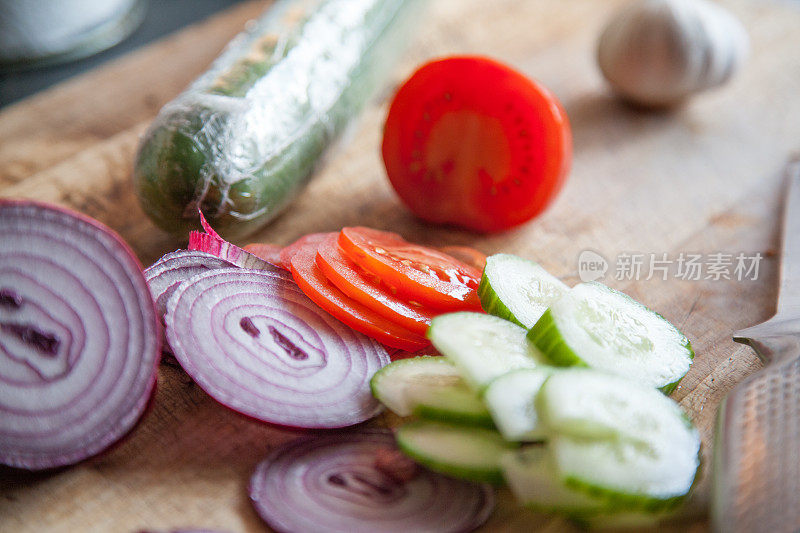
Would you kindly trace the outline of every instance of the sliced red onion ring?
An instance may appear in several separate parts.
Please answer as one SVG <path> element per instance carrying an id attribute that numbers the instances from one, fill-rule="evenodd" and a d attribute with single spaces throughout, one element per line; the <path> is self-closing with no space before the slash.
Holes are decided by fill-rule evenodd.
<path id="1" fill-rule="evenodd" d="M 334 434 L 291 442 L 273 451 L 256 469 L 250 481 L 250 497 L 259 515 L 275 530 L 286 533 L 312 531 L 322 533 L 344 532 L 348 533 L 369 532 L 461 532 L 474 530 L 487 519 L 494 506 L 494 495 L 490 487 L 451 478 L 423 469 L 410 480 L 402 482 L 383 473 L 375 467 L 376 454 L 387 447 L 395 447 L 391 431 L 375 429 Z"/>
<path id="2" fill-rule="evenodd" d="M 352 425 L 372 417 L 380 411 L 380 406 L 370 393 L 369 380 L 376 371 L 390 361 L 385 349 L 373 340 L 350 329 L 309 300 L 295 284 L 273 273 L 232 268 L 201 273 L 179 286 L 168 303 L 166 319 L 168 341 L 180 364 L 202 389 L 222 404 L 251 417 L 276 424 L 307 428 L 334 428 Z"/>
<path id="3" fill-rule="evenodd" d="M 72 464 L 101 452 L 130 431 L 144 411 L 154 386 L 160 348 L 160 331 L 153 301 L 137 259 L 121 238 L 95 220 L 64 209 L 26 201 L 0 200 L 0 381 L 0 463 L 14 467 L 37 470 Z"/>
<path id="4" fill-rule="evenodd" d="M 197 274 L 211 270 L 222 268 L 229 268 L 236 265 L 206 252 L 185 250 L 177 250 L 163 256 L 151 266 L 144 270 L 144 274 L 157 307 L 158 312 L 161 317 L 165 314 L 167 302 L 179 283 L 187 280 Z"/>

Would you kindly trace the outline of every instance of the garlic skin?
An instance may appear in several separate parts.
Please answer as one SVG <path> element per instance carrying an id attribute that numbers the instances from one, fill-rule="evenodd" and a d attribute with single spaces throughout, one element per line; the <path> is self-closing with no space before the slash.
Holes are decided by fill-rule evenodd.
<path id="1" fill-rule="evenodd" d="M 725 83 L 740 66 L 748 52 L 749 40 L 744 27 L 729 11 L 707 0 L 639 0 L 622 8 L 607 25 L 598 42 L 598 63 L 603 74 L 614 90 L 623 98 L 637 104 L 650 107 L 662 107 L 677 104 L 690 95 Z"/>

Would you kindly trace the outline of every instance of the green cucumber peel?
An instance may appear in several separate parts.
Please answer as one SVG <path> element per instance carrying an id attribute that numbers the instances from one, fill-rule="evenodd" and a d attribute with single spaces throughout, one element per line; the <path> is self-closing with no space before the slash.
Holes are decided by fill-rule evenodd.
<path id="1" fill-rule="evenodd" d="M 488 411 L 475 392 L 466 385 L 455 366 L 447 358 L 436 356 L 421 356 L 393 362 L 379 370 L 369 382 L 373 395 L 395 414 L 404 417 L 414 415 L 428 419 L 493 428 L 494 424 Z"/>
<path id="2" fill-rule="evenodd" d="M 494 429 L 495 425 L 489 412 L 475 393 L 462 382 L 444 387 L 427 387 L 423 390 L 411 392 L 409 398 L 413 406 L 413 414 L 423 419 Z"/>
<path id="3" fill-rule="evenodd" d="M 515 444 L 507 442 L 496 432 L 491 430 L 422 420 L 418 420 L 401 425 L 396 431 L 397 446 L 407 455 L 420 464 L 430 469 L 450 476 L 477 482 L 484 482 L 500 485 L 504 480 L 501 469 L 500 460 L 504 453 L 516 447 Z"/>
<path id="4" fill-rule="evenodd" d="M 689 340 L 663 317 L 623 293 L 594 282 L 578 284 L 550 307 L 528 333 L 528 338 L 551 364 L 559 366 L 586 366 L 621 375 L 657 388 L 667 393 L 673 390 L 690 368 L 694 355 Z"/>
<path id="5" fill-rule="evenodd" d="M 501 465 L 506 482 L 518 501 L 526 507 L 539 512 L 553 512 L 575 516 L 580 516 L 609 510 L 610 506 L 605 500 L 595 498 L 567 486 L 559 476 L 555 468 L 551 454 L 546 444 L 530 446 L 508 452 L 501 458 Z"/>
<path id="6" fill-rule="evenodd" d="M 242 238 L 265 225 L 286 208 L 310 180 L 315 171 L 384 82 L 403 49 L 424 3 L 419 0 L 281 0 L 269 9 L 244 32 L 234 39 L 208 70 L 174 100 L 165 105 L 142 139 L 136 158 L 133 175 L 134 188 L 145 213 L 161 228 L 183 237 L 198 226 L 198 207 L 220 234 L 231 240 Z"/>
<path id="7" fill-rule="evenodd" d="M 543 365 L 535 368 L 514 370 L 495 379 L 488 385 L 483 394 L 483 400 L 497 428 L 508 441 L 516 441 L 531 442 L 545 440 L 547 435 L 546 427 L 540 422 L 536 406 L 536 400 L 539 390 L 548 377 L 560 369 Z"/>
<path id="8" fill-rule="evenodd" d="M 535 262 L 510 254 L 496 254 L 488 257 L 481 279 L 478 292 L 482 307 L 487 313 L 503 318 L 527 329 L 531 328 L 551 304 L 569 290 L 566 285 Z"/>
<path id="9" fill-rule="evenodd" d="M 438 356 L 422 356 L 395 361 L 377 371 L 370 380 L 370 386 L 373 396 L 380 401 L 389 409 L 399 416 L 408 416 L 412 414 L 414 407 L 407 394 L 409 389 L 420 385 L 427 386 L 436 385 L 445 386 L 461 382 L 460 373 L 449 360 Z"/>
<path id="10" fill-rule="evenodd" d="M 537 411 L 549 434 L 548 443 L 555 459 L 556 468 L 566 485 L 575 490 L 609 502 L 614 509 L 655 512 L 671 510 L 688 495 L 696 479 L 699 466 L 700 440 L 697 431 L 677 403 L 656 390 L 615 375 L 588 369 L 566 369 L 551 376 L 542 386 L 536 401 Z"/>
<path id="11" fill-rule="evenodd" d="M 470 312 L 455 312 L 434 317 L 427 335 L 437 350 L 454 363 L 467 383 L 480 393 L 494 379 L 510 371 L 522 368 L 534 368 L 540 365 L 542 361 L 541 355 L 534 345 L 527 339 L 525 329 L 501 318 L 486 314 Z"/>

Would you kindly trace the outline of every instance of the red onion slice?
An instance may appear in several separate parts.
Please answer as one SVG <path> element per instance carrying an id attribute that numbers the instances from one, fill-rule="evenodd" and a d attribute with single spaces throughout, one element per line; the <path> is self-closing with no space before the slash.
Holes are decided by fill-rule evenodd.
<path id="1" fill-rule="evenodd" d="M 177 250 L 163 256 L 151 266 L 144 270 L 144 274 L 152 295 L 156 303 L 158 313 L 162 318 L 166 311 L 166 305 L 170 297 L 179 284 L 200 273 L 215 269 L 234 267 L 233 263 L 205 252 L 185 250 Z"/>
<path id="2" fill-rule="evenodd" d="M 178 287 L 169 302 L 166 318 L 168 342 L 180 364 L 202 389 L 222 404 L 251 417 L 275 424 L 307 428 L 334 428 L 356 424 L 377 414 L 381 408 L 370 392 L 369 380 L 376 371 L 390 361 L 385 349 L 373 340 L 350 329 L 309 300 L 296 285 L 273 273 L 232 268 L 212 271 L 198 275 Z"/>
<path id="3" fill-rule="evenodd" d="M 142 415 L 154 386 L 160 348 L 160 331 L 153 301 L 139 264 L 129 247 L 110 229 L 87 217 L 56 207 L 25 201 L 0 200 L 0 387 L 0 463 L 19 468 L 38 470 L 72 464 L 101 452 L 126 434 Z"/>
<path id="4" fill-rule="evenodd" d="M 490 487 L 451 478 L 423 469 L 412 479 L 402 482 L 380 471 L 375 465 L 377 454 L 388 447 L 396 449 L 391 431 L 375 429 L 331 435 L 291 442 L 273 451 L 256 469 L 250 481 L 250 497 L 259 515 L 275 530 L 287 533 L 313 531 L 321 533 L 396 532 L 460 532 L 474 530 L 487 519 L 494 506 L 494 495 Z"/>

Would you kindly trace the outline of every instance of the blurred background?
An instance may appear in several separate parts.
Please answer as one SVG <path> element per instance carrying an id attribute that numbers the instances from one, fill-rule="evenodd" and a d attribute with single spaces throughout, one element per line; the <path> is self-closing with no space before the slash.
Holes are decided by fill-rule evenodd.
<path id="1" fill-rule="evenodd" d="M 187 25 L 205 18 L 243 0 L 0 0 L 0 108 L 124 54 Z"/>

